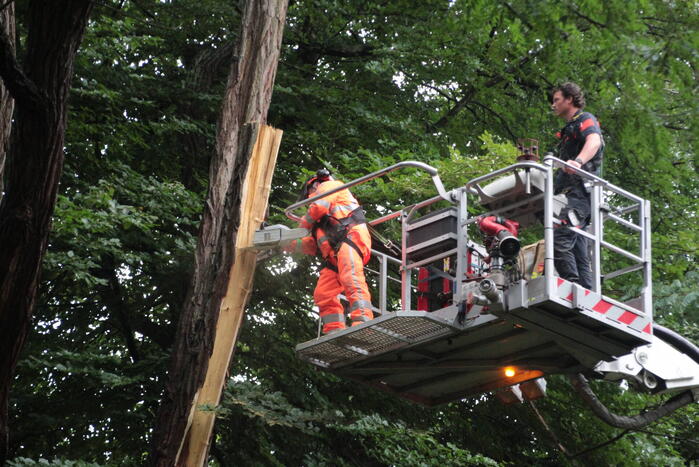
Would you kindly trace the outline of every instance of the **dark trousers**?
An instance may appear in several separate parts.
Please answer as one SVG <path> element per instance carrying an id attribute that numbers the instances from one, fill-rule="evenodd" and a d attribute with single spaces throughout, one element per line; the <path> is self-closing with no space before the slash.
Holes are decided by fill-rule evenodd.
<path id="1" fill-rule="evenodd" d="M 591 269 L 589 242 L 587 238 L 577 234 L 565 225 L 554 230 L 554 263 L 560 277 L 572 282 L 577 283 L 586 288 L 591 290 L 593 281 Z M 570 221 L 569 212 L 573 211 L 578 222 L 582 223 L 578 227 L 584 231 L 589 222 L 591 209 L 589 196 L 581 183 L 575 183 L 567 193 L 567 206 L 563 213 L 563 219 Z"/>
<path id="2" fill-rule="evenodd" d="M 587 289 L 591 289 L 593 280 L 592 276 L 589 243 L 587 238 L 575 233 L 567 225 L 554 229 L 554 264 L 561 278 L 579 284 Z M 582 231 L 588 226 L 591 212 L 590 196 L 585 189 L 581 181 L 578 179 L 564 190 L 567 197 L 567 205 L 561 216 L 566 222 L 572 222 L 568 212 L 573 211 L 576 224 L 580 223 L 579 227 Z"/>
<path id="3" fill-rule="evenodd" d="M 590 256 L 588 239 L 582 236 L 577 234 L 566 226 L 562 226 L 554 230 L 554 263 L 560 277 L 571 282 L 577 283 L 588 289 L 592 289 L 592 277 Z"/>

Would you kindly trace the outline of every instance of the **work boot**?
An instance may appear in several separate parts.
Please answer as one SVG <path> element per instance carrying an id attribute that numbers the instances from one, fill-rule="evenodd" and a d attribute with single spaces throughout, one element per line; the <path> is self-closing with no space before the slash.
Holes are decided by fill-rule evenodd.
<path id="1" fill-rule="evenodd" d="M 351 325 L 352 327 L 360 325 L 364 323 L 369 320 L 360 320 L 354 321 L 354 319 L 351 323 Z"/>
<path id="2" fill-rule="evenodd" d="M 326 335 L 347 329 L 345 323 L 339 322 L 334 322 L 332 323 L 328 323 L 323 326 L 322 332 L 325 336 Z"/>

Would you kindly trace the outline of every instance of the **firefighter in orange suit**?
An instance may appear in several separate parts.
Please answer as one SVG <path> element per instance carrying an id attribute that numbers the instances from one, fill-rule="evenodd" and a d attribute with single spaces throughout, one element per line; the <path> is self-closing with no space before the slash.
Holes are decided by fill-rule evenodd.
<path id="1" fill-rule="evenodd" d="M 325 334 L 346 328 L 344 309 L 337 294 L 344 293 L 349 302 L 349 315 L 353 326 L 373 319 L 371 300 L 364 273 L 364 265 L 370 260 L 371 240 L 363 211 L 349 190 L 343 189 L 313 202 L 300 222 L 300 226 L 311 230 L 312 235 L 296 241 L 284 249 L 289 252 L 301 252 L 307 254 L 320 254 L 325 261 L 314 292 L 314 300 L 319 310 Z M 334 180 L 328 169 L 321 169 L 305 183 L 301 195 L 301 199 L 309 198 L 329 191 L 342 185 L 342 181 Z"/>

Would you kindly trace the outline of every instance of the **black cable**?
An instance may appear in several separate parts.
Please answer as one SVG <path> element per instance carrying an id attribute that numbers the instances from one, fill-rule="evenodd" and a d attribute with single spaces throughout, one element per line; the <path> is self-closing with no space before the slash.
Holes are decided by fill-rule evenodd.
<path id="1" fill-rule="evenodd" d="M 692 359 L 699 364 L 699 348 L 694 343 L 683 337 L 674 331 L 658 324 L 654 322 L 653 327 L 653 334 L 672 346 L 688 355 Z"/>
<path id="2" fill-rule="evenodd" d="M 628 429 L 641 429 L 676 410 L 694 401 L 692 391 L 686 391 L 675 396 L 659 407 L 653 410 L 633 416 L 626 416 L 613 413 L 599 400 L 587 382 L 586 378 L 581 374 L 571 375 L 571 381 L 576 391 L 596 415 L 606 423 L 617 428 Z"/>
<path id="3" fill-rule="evenodd" d="M 686 391 L 675 396 L 660 406 L 653 410 L 633 416 L 624 416 L 613 413 L 599 400 L 582 374 L 577 374 L 570 377 L 572 385 L 583 400 L 599 418 L 609 425 L 619 428 L 638 430 L 648 425 L 684 406 L 694 401 L 694 396 L 691 390 Z M 656 336 L 686 354 L 699 364 L 699 348 L 691 342 L 673 331 L 655 323 L 653 329 Z"/>

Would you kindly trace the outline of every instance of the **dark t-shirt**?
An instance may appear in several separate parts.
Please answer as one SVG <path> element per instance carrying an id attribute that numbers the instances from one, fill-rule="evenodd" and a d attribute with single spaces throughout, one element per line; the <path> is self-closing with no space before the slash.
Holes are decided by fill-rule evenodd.
<path id="1" fill-rule="evenodd" d="M 578 111 L 557 135 L 560 140 L 559 147 L 559 158 L 565 161 L 574 160 L 578 155 L 584 146 L 587 136 L 594 133 L 601 136 L 601 132 L 599 124 L 597 120 L 591 113 L 587 112 Z M 582 180 L 579 176 L 571 174 L 567 174 L 561 169 L 559 169 L 555 179 L 555 192 L 559 193 L 563 191 L 567 188 L 573 189 L 582 188 Z M 592 159 L 582 166 L 582 169 L 587 171 L 595 175 L 599 175 L 603 156 L 604 146 L 603 141 L 602 144 Z"/>

